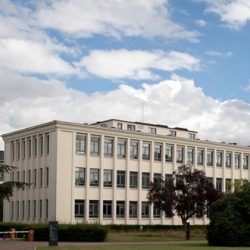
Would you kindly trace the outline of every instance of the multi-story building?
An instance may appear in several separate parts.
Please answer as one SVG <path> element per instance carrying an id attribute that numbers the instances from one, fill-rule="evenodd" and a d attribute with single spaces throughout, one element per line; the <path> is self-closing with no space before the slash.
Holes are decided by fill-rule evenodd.
<path id="1" fill-rule="evenodd" d="M 161 177 L 168 178 L 179 165 L 187 163 L 198 169 L 205 171 L 207 176 L 220 191 L 230 191 L 235 183 L 250 179 L 249 164 L 250 147 L 233 144 L 221 143 L 198 139 L 197 132 L 181 128 L 172 128 L 168 126 L 111 119 L 93 124 L 81 124 L 58 121 L 54 121 L 3 135 L 5 146 L 5 163 L 19 167 L 7 179 L 24 181 L 33 184 L 24 190 L 16 191 L 10 201 L 4 201 L 4 221 L 33 222 L 45 222 L 49 220 L 56 220 L 67 223 L 87 222 L 92 223 L 96 222 L 104 224 L 112 223 L 117 224 L 180 224 L 179 218 L 175 217 L 171 219 L 165 218 L 164 214 L 149 204 L 146 198 L 150 181 L 155 177 Z M 207 223 L 207 218 L 200 219 L 195 218 L 190 222 L 200 224 Z"/>
<path id="2" fill-rule="evenodd" d="M 1 150 L 0 153 L 0 164 L 3 163 L 4 163 L 4 151 Z M 0 183 L 3 182 L 3 173 L 0 172 Z"/>

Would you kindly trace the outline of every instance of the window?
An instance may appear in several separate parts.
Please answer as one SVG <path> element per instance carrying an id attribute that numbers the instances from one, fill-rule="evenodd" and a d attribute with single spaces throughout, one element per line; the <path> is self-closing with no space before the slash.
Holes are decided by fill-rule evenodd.
<path id="1" fill-rule="evenodd" d="M 46 167 L 46 185 L 48 188 L 49 184 L 49 169 L 50 168 Z"/>
<path id="2" fill-rule="evenodd" d="M 15 157 L 15 144 L 13 140 L 10 145 L 11 157 L 11 161 L 14 161 Z"/>
<path id="3" fill-rule="evenodd" d="M 188 133 L 188 137 L 190 140 L 194 140 L 195 138 L 195 133 Z"/>
<path id="4" fill-rule="evenodd" d="M 117 171 L 117 187 L 125 187 L 125 171 Z"/>
<path id="5" fill-rule="evenodd" d="M 167 144 L 166 143 L 165 150 L 165 161 L 168 162 L 172 162 L 173 158 L 173 145 Z"/>
<path id="6" fill-rule="evenodd" d="M 75 211 L 74 209 L 75 218 L 83 218 L 84 216 L 84 200 L 82 200 L 76 199 L 75 202 Z"/>
<path id="7" fill-rule="evenodd" d="M 137 188 L 138 182 L 138 172 L 134 172 L 130 171 L 130 188 Z"/>
<path id="8" fill-rule="evenodd" d="M 26 150 L 25 145 L 25 139 L 23 139 L 22 142 L 22 159 L 25 159 L 25 153 L 26 155 L 25 148 Z"/>
<path id="9" fill-rule="evenodd" d="M 211 177 L 206 177 L 207 181 L 207 183 L 213 183 L 213 178 Z"/>
<path id="10" fill-rule="evenodd" d="M 226 152 L 226 167 L 230 168 L 232 165 L 232 153 L 230 152 Z"/>
<path id="11" fill-rule="evenodd" d="M 216 178 L 216 190 L 222 192 L 222 178 Z"/>
<path id="12" fill-rule="evenodd" d="M 150 143 L 148 142 L 143 142 L 142 149 L 142 159 L 146 160 L 150 160 Z"/>
<path id="13" fill-rule="evenodd" d="M 36 216 L 36 200 L 34 200 L 33 203 L 33 217 L 35 220 Z"/>
<path id="14" fill-rule="evenodd" d="M 149 188 L 150 178 L 150 173 L 143 172 L 142 175 L 142 188 L 147 188 L 145 189 Z"/>
<path id="15" fill-rule="evenodd" d="M 91 136 L 91 146 L 90 153 L 93 155 L 99 155 L 100 147 L 100 138 L 95 136 Z"/>
<path id="16" fill-rule="evenodd" d="M 153 214 L 154 218 L 160 218 L 161 216 L 161 212 L 159 208 L 155 206 L 153 206 Z"/>
<path id="17" fill-rule="evenodd" d="M 26 202 L 22 201 L 22 219 L 24 219 L 25 215 L 25 203 Z"/>
<path id="18" fill-rule="evenodd" d="M 47 198 L 45 201 L 45 218 L 47 219 L 49 215 L 49 203 Z"/>
<path id="19" fill-rule="evenodd" d="M 84 186 L 85 184 L 85 168 L 80 167 L 76 167 L 75 172 L 75 186 Z"/>
<path id="20" fill-rule="evenodd" d="M 112 214 L 112 201 L 104 200 L 103 203 L 103 217 L 106 218 L 111 218 Z"/>
<path id="21" fill-rule="evenodd" d="M 27 203 L 27 219 L 30 219 L 30 200 L 28 200 Z"/>
<path id="22" fill-rule="evenodd" d="M 22 174 L 22 182 L 25 182 L 25 171 L 23 169 Z"/>
<path id="23" fill-rule="evenodd" d="M 129 204 L 129 217 L 132 218 L 137 218 L 137 201 L 130 201 Z"/>
<path id="24" fill-rule="evenodd" d="M 12 201 L 11 204 L 11 209 L 10 207 L 11 212 L 10 215 L 10 219 L 13 220 L 14 218 L 14 201 Z"/>
<path id="25" fill-rule="evenodd" d="M 104 155 L 110 157 L 114 156 L 113 155 L 113 140 L 114 139 L 110 138 L 105 137 L 104 142 Z"/>
<path id="26" fill-rule="evenodd" d="M 149 133 L 156 134 L 156 128 L 150 127 L 149 128 Z"/>
<path id="27" fill-rule="evenodd" d="M 177 163 L 183 163 L 184 157 L 183 158 L 184 154 L 184 147 L 182 146 L 177 146 L 176 159 Z"/>
<path id="28" fill-rule="evenodd" d="M 125 201 L 117 201 L 116 204 L 116 217 L 119 218 L 124 218 L 125 216 Z"/>
<path id="29" fill-rule="evenodd" d="M 156 182 L 161 181 L 162 177 L 160 173 L 154 173 L 154 180 L 158 181 Z"/>
<path id="30" fill-rule="evenodd" d="M 49 154 L 50 148 L 50 136 L 48 132 L 46 135 L 46 154 Z"/>
<path id="31" fill-rule="evenodd" d="M 149 218 L 149 202 L 147 202 L 143 201 L 141 205 L 141 217 L 144 218 Z"/>
<path id="32" fill-rule="evenodd" d="M 42 219 L 42 212 L 43 214 L 42 207 L 42 200 L 39 200 L 39 218 Z"/>
<path id="33" fill-rule="evenodd" d="M 37 169 L 34 169 L 33 172 L 33 182 L 35 188 L 37 185 Z"/>
<path id="34" fill-rule="evenodd" d="M 104 169 L 104 174 L 103 178 L 104 184 L 103 183 L 104 187 L 112 187 L 112 170 Z"/>
<path id="35" fill-rule="evenodd" d="M 187 164 L 193 164 L 194 162 L 194 148 L 190 147 L 187 147 Z"/>
<path id="36" fill-rule="evenodd" d="M 217 151 L 216 156 L 216 166 L 221 167 L 222 165 L 223 152 L 221 151 Z"/>
<path id="37" fill-rule="evenodd" d="M 19 183 L 20 179 L 20 173 L 21 172 L 17 171 L 17 180 Z"/>
<path id="38" fill-rule="evenodd" d="M 124 139 L 118 139 L 117 150 L 118 159 L 119 158 L 125 158 L 126 156 L 126 140 Z"/>
<path id="39" fill-rule="evenodd" d="M 135 141 L 131 140 L 130 145 L 130 158 L 133 159 L 138 159 L 138 141 Z"/>
<path id="40" fill-rule="evenodd" d="M 248 164 L 249 160 L 248 155 L 244 154 L 243 157 L 243 169 L 248 169 Z"/>
<path id="41" fill-rule="evenodd" d="M 40 168 L 40 187 L 42 187 L 43 183 L 43 170 L 44 169 Z"/>
<path id="42" fill-rule="evenodd" d="M 97 218 L 98 216 L 98 212 L 99 202 L 96 200 L 90 200 L 89 203 L 89 217 L 92 218 Z"/>
<path id="43" fill-rule="evenodd" d="M 28 183 L 30 186 L 31 182 L 31 170 L 28 170 Z"/>
<path id="44" fill-rule="evenodd" d="M 170 130 L 169 133 L 170 136 L 176 137 L 176 131 L 174 130 Z"/>
<path id="45" fill-rule="evenodd" d="M 204 149 L 200 148 L 198 148 L 197 151 L 197 164 L 199 165 L 203 165 L 204 163 Z"/>
<path id="46" fill-rule="evenodd" d="M 155 143 L 154 146 L 154 160 L 157 161 L 161 161 L 162 159 L 162 144 L 158 143 Z"/>
<path id="47" fill-rule="evenodd" d="M 39 149 L 40 153 L 39 151 L 41 157 L 43 154 L 43 135 L 39 135 Z"/>
<path id="48" fill-rule="evenodd" d="M 17 140 L 16 145 L 17 159 L 18 160 L 20 160 L 21 154 L 21 145 L 19 140 Z"/>
<path id="49" fill-rule="evenodd" d="M 97 169 L 91 168 L 90 171 L 90 186 L 99 186 L 99 169 Z"/>
<path id="50" fill-rule="evenodd" d="M 31 138 L 28 138 L 28 156 L 30 159 L 31 155 Z"/>
<path id="51" fill-rule="evenodd" d="M 173 176 L 170 174 L 165 174 L 165 184 L 167 185 L 169 183 L 173 182 Z"/>
<path id="52" fill-rule="evenodd" d="M 231 180 L 232 179 L 225 179 L 225 191 L 227 192 L 231 192 L 232 185 Z"/>
<path id="53" fill-rule="evenodd" d="M 117 123 L 117 129 L 118 129 L 122 130 L 123 128 L 123 124 L 121 123 Z"/>
<path id="54" fill-rule="evenodd" d="M 37 138 L 35 135 L 33 138 L 33 152 L 35 158 L 37 155 Z"/>
<path id="55" fill-rule="evenodd" d="M 16 204 L 16 219 L 19 219 L 19 201 L 17 201 Z"/>
<path id="56" fill-rule="evenodd" d="M 209 166 L 213 166 L 213 159 L 214 151 L 209 149 L 207 151 L 207 165 Z"/>
<path id="57" fill-rule="evenodd" d="M 76 136 L 76 153 L 86 153 L 86 136 L 85 134 L 81 134 L 77 133 Z"/>
<path id="58" fill-rule="evenodd" d="M 127 130 L 131 131 L 135 131 L 135 125 L 127 124 Z"/>
<path id="59" fill-rule="evenodd" d="M 239 169 L 240 167 L 240 157 L 241 157 L 240 153 L 235 153 L 234 160 L 234 165 L 236 169 Z"/>

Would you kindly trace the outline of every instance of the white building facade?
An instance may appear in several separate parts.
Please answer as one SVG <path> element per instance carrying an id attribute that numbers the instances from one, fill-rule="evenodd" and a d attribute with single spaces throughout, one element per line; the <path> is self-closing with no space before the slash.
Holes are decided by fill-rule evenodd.
<path id="1" fill-rule="evenodd" d="M 150 181 L 155 177 L 167 177 L 182 164 L 190 164 L 197 169 L 204 170 L 207 176 L 214 184 L 217 189 L 223 192 L 232 190 L 234 184 L 250 180 L 249 163 L 250 148 L 238 145 L 199 140 L 196 132 L 181 128 L 171 128 L 167 126 L 118 120 L 111 119 L 93 124 L 81 124 L 58 121 L 54 121 L 6 134 L 2 136 L 5 143 L 5 163 L 18 167 L 13 173 L 5 177 L 6 180 L 19 180 L 32 184 L 23 190 L 15 191 L 10 201 L 4 201 L 4 221 L 13 221 L 31 223 L 46 222 L 50 220 L 57 220 L 64 223 L 77 223 L 81 222 L 109 224 L 180 224 L 180 220 L 176 217 L 169 219 L 162 213 L 149 204 L 146 198 Z M 194 224 L 207 224 L 207 218 L 201 219 L 193 218 L 190 222 Z"/>

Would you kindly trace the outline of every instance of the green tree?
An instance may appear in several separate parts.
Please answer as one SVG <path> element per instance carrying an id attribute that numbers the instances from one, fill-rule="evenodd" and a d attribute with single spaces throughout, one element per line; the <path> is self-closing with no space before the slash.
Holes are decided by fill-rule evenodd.
<path id="1" fill-rule="evenodd" d="M 219 192 L 214 188 L 213 184 L 208 181 L 204 172 L 199 170 L 194 169 L 194 171 L 190 165 L 181 165 L 171 176 L 171 178 L 163 179 L 154 179 L 150 184 L 150 185 L 147 197 L 150 203 L 153 203 L 155 207 L 165 212 L 166 217 L 172 218 L 175 214 L 179 216 L 184 226 L 187 226 L 188 220 L 194 216 L 201 218 L 207 213 L 210 206 L 213 202 L 217 200 L 220 196 Z M 189 238 L 186 233 L 186 238 Z"/>

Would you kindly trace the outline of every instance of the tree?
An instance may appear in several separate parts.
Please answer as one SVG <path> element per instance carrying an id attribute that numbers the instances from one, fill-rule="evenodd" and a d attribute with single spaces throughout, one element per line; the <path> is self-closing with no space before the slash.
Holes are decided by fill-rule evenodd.
<path id="1" fill-rule="evenodd" d="M 14 188 L 19 189 L 17 190 L 22 189 L 22 191 L 25 187 L 31 185 L 29 184 L 24 182 L 16 181 L 7 181 L 0 184 L 0 200 L 6 199 L 10 200 L 9 199 L 13 194 Z M 16 168 L 16 167 L 4 164 L 0 164 L 0 173 L 9 173 L 15 170 Z"/>
<path id="2" fill-rule="evenodd" d="M 207 212 L 211 204 L 219 198 L 220 196 L 219 192 L 214 188 L 213 184 L 208 181 L 204 172 L 196 169 L 192 170 L 192 167 L 189 165 L 183 165 L 179 167 L 178 166 L 178 170 L 173 172 L 172 176 L 164 180 L 163 178 L 159 179 L 154 179 L 150 184 L 150 185 L 147 197 L 150 203 L 153 203 L 155 207 L 165 212 L 166 217 L 172 218 L 176 213 L 181 219 L 183 225 L 186 226 L 189 219 L 195 216 L 199 218 L 203 217 Z"/>

